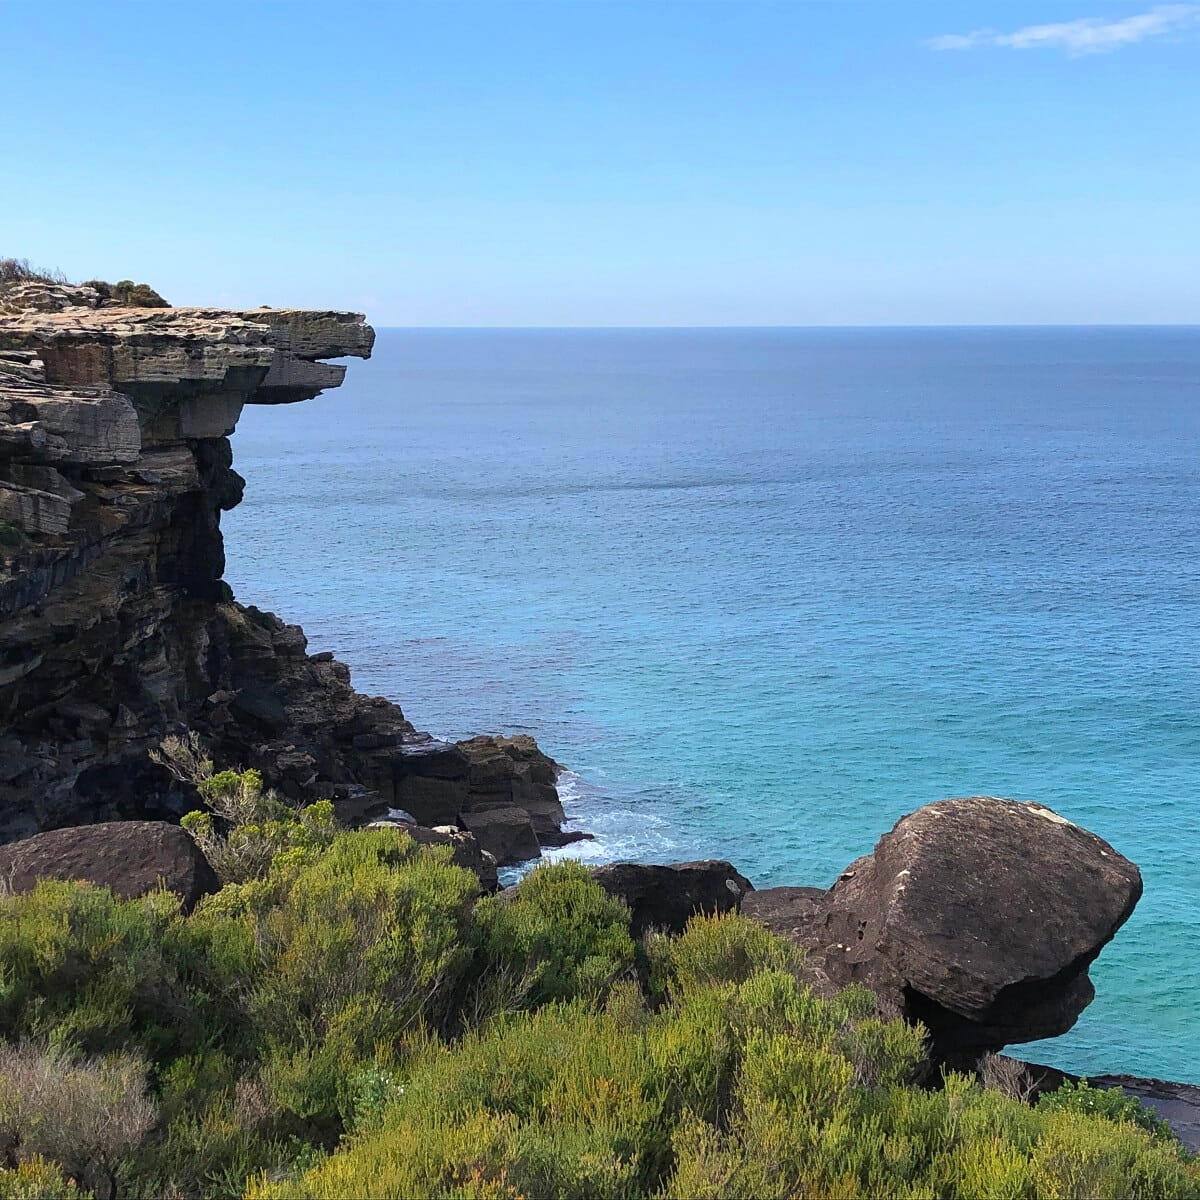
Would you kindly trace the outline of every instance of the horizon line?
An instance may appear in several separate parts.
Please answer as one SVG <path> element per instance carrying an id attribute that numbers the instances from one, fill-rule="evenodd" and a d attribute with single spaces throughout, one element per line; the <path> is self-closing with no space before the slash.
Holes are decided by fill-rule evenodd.
<path id="1" fill-rule="evenodd" d="M 805 330 L 976 330 L 999 329 L 1145 329 L 1200 330 L 1200 321 L 1182 322 L 1055 322 L 899 323 L 843 324 L 828 323 L 810 324 L 777 323 L 765 324 L 583 324 L 571 325 L 504 324 L 375 324 L 376 329 L 446 331 L 600 331 Z"/>

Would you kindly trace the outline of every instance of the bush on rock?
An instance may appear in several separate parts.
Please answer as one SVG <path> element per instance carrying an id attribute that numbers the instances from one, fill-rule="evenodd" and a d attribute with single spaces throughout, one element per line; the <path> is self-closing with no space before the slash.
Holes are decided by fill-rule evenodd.
<path id="1" fill-rule="evenodd" d="M 1075 1087 L 1032 1107 L 954 1074 L 932 1091 L 914 1084 L 927 1066 L 922 1028 L 878 1017 L 872 995 L 857 985 L 825 999 L 809 989 L 803 953 L 737 913 L 694 917 L 678 936 L 631 933 L 631 911 L 576 862 L 540 866 L 505 894 L 481 898 L 476 874 L 452 864 L 453 846 L 421 846 L 396 829 L 337 832 L 318 805 L 295 812 L 265 793 L 253 772 L 212 774 L 210 763 L 197 780 L 213 811 L 189 825 L 219 861 L 226 884 L 187 912 L 165 891 L 125 901 L 92 884 L 44 880 L 26 894 L 0 894 L 0 1200 L 52 1197 L 254 1197 L 637 1198 L 909 1195 L 943 1197 L 1200 1196 L 1200 1170 L 1156 1121 L 1118 1095 Z"/>

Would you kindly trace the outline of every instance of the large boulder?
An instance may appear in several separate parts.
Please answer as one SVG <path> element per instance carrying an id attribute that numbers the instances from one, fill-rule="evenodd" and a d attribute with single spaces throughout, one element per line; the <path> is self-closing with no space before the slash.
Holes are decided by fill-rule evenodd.
<path id="1" fill-rule="evenodd" d="M 885 1006 L 927 1026 L 933 1060 L 965 1066 L 1001 1046 L 1059 1035 L 1071 1028 L 1094 994 L 1087 968 L 1131 914 L 1143 890 L 1139 869 L 1104 841 L 1041 805 L 984 796 L 933 802 L 900 820 L 877 844 L 873 853 L 851 864 L 809 914 L 792 909 L 788 934 L 816 955 L 835 987 L 855 982 L 868 986 Z"/>
<path id="2" fill-rule="evenodd" d="M 189 835 L 180 826 L 154 821 L 120 821 L 58 829 L 0 847 L 0 880 L 15 893 L 31 890 L 39 879 L 82 880 L 110 889 L 121 898 L 136 898 L 162 886 L 179 897 L 186 912 L 203 896 L 219 889 L 219 880 Z"/>
<path id="3" fill-rule="evenodd" d="M 753 885 L 725 860 L 705 860 L 667 865 L 613 863 L 594 869 L 592 875 L 608 893 L 624 901 L 632 912 L 631 931 L 636 938 L 652 928 L 676 934 L 681 933 L 691 917 L 699 913 L 722 913 L 737 909 L 749 893 L 753 892 Z"/>
<path id="4" fill-rule="evenodd" d="M 473 834 L 482 848 L 492 854 L 499 866 L 512 865 L 540 857 L 541 848 L 528 811 L 513 804 L 479 811 L 465 812 L 460 815 L 461 822 L 469 832 Z"/>

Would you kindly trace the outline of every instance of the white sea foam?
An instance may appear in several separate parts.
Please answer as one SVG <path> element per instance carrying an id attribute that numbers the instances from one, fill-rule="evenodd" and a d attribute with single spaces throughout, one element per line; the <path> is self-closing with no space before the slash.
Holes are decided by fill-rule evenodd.
<path id="1" fill-rule="evenodd" d="M 545 851 L 545 857 L 553 860 L 576 859 L 594 865 L 620 860 L 661 861 L 670 859 L 675 846 L 669 822 L 663 818 L 638 809 L 570 770 L 564 770 L 558 775 L 557 786 L 566 816 L 564 829 L 580 829 L 593 834 L 594 838 Z"/>
<path id="2" fill-rule="evenodd" d="M 502 870 L 499 881 L 506 886 L 516 882 L 540 861 L 578 860 L 592 867 L 618 861 L 669 862 L 676 858 L 676 844 L 668 821 L 638 808 L 572 771 L 564 770 L 558 775 L 557 786 L 566 817 L 562 827 L 567 830 L 580 829 L 593 834 L 594 838 L 544 850 L 542 859 Z"/>

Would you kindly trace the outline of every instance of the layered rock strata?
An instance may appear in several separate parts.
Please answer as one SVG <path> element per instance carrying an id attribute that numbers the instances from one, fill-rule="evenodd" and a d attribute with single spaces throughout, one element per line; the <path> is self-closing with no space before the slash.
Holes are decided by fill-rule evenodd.
<path id="1" fill-rule="evenodd" d="M 477 821 L 484 850 L 490 828 L 502 829 L 501 859 L 537 854 L 540 834 L 552 841 L 563 815 L 554 786 L 556 767 L 529 739 L 476 739 L 453 746 L 414 729 L 394 703 L 354 692 L 348 669 L 327 653 L 309 656 L 303 630 L 234 600 L 226 583 L 219 516 L 241 500 L 245 481 L 233 470 L 229 437 L 245 404 L 293 403 L 340 384 L 347 369 L 324 358 L 369 357 L 375 335 L 359 313 L 264 309 L 232 312 L 201 308 L 122 309 L 86 287 L 37 284 L 12 288 L 0 297 L 0 842 L 59 827 L 122 818 L 172 818 L 195 804 L 195 796 L 147 757 L 166 734 L 194 729 L 219 766 L 255 767 L 282 793 L 298 802 L 330 797 L 347 822 L 361 822 L 399 807 L 427 826 Z M 481 818 L 503 809 L 506 822 Z"/>

